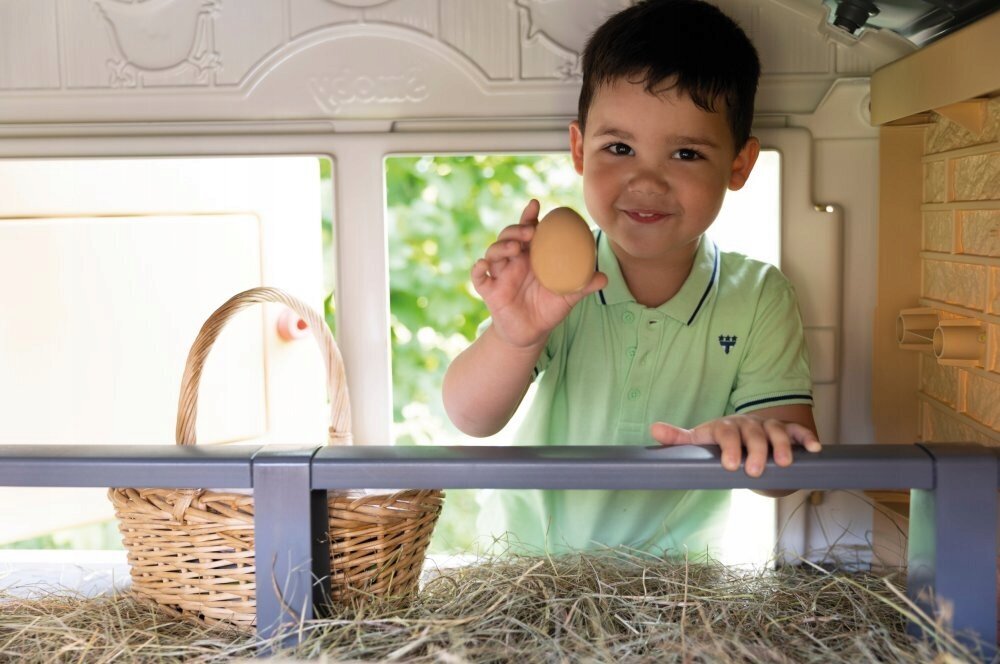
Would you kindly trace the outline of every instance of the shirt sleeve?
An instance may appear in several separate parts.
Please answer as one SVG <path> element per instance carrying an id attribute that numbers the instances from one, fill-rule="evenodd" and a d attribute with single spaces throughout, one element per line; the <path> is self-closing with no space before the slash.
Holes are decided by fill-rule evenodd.
<path id="1" fill-rule="evenodd" d="M 730 413 L 748 413 L 761 408 L 795 404 L 813 405 L 812 385 L 808 355 L 801 318 L 793 288 L 786 278 L 778 270 L 772 269 L 766 277 L 749 335 L 749 341 L 739 369 L 729 405 Z"/>

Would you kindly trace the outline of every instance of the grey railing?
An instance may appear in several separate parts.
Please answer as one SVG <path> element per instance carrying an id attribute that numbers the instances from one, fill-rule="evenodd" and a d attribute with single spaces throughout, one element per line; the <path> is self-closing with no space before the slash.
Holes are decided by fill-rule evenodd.
<path id="1" fill-rule="evenodd" d="M 718 446 L 396 447 L 391 446 L 311 447 L 254 446 L 186 447 L 31 445 L 0 445 L 0 486 L 68 487 L 147 486 L 170 488 L 253 488 L 255 496 L 258 636 L 267 640 L 303 619 L 311 618 L 321 598 L 329 596 L 329 564 L 325 490 L 354 488 L 641 489 L 898 489 L 911 491 L 907 594 L 933 619 L 950 614 L 954 633 L 968 645 L 996 643 L 997 490 L 1000 485 L 1000 466 L 993 448 L 954 443 L 910 445 L 828 445 L 818 454 L 799 453 L 793 466 L 781 469 L 770 463 L 759 479 L 722 469 Z M 920 625 L 910 624 L 911 632 L 920 633 Z"/>

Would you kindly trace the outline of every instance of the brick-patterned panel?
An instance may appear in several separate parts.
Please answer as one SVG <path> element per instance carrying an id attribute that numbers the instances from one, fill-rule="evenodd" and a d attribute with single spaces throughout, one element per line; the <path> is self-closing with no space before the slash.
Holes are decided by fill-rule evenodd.
<path id="1" fill-rule="evenodd" d="M 991 380 L 967 371 L 966 414 L 972 418 L 996 431 L 1000 438 L 1000 381 Z"/>
<path id="2" fill-rule="evenodd" d="M 994 324 L 990 324 L 986 326 L 987 328 L 987 351 L 985 365 L 986 369 L 996 373 L 1000 374 L 1000 325 Z"/>
<path id="3" fill-rule="evenodd" d="M 988 143 L 1000 140 L 1000 98 L 993 98 L 988 105 L 988 118 L 987 123 L 982 134 L 978 135 L 972 133 L 961 126 L 938 115 L 938 121 L 929 128 L 925 135 L 925 153 L 930 154 Z"/>
<path id="4" fill-rule="evenodd" d="M 959 201 L 968 201 L 991 200 L 1000 198 L 1000 152 L 993 152 L 985 154 L 974 155 L 953 159 L 952 188 L 953 193 L 952 200 Z"/>
<path id="5" fill-rule="evenodd" d="M 990 292 L 988 296 L 989 300 L 989 307 L 988 311 L 992 314 L 996 315 L 1000 315 L 1000 268 L 995 267 L 990 269 Z"/>
<path id="6" fill-rule="evenodd" d="M 994 259 L 1000 258 L 1000 210 L 989 204 L 977 204 L 981 209 L 953 209 L 974 207 L 961 202 L 1000 201 L 1000 151 L 995 147 L 1000 138 L 1000 97 L 988 103 L 989 116 L 983 132 L 975 134 L 941 116 L 924 132 L 923 203 L 945 203 L 945 209 L 925 210 L 922 215 L 921 244 L 923 251 L 951 254 L 953 259 L 943 260 L 928 256 L 922 260 L 920 292 L 923 297 L 961 307 L 980 320 L 987 330 L 987 350 L 983 368 L 1000 378 L 1000 325 L 989 316 L 1000 316 L 1000 262 Z M 1000 446 L 1000 383 L 978 369 L 940 365 L 932 355 L 924 353 L 919 358 L 920 436 L 927 441 L 968 441 Z"/>
<path id="7" fill-rule="evenodd" d="M 927 251 L 933 251 L 951 253 L 954 249 L 954 232 L 953 213 L 949 211 L 925 211 L 923 215 L 923 239 L 922 248 Z M 1000 218 L 997 223 L 1000 224 Z"/>
<path id="8" fill-rule="evenodd" d="M 924 164 L 924 177 L 923 202 L 928 203 L 941 203 L 946 201 L 946 177 L 945 162 L 943 161 L 935 161 Z"/>
<path id="9" fill-rule="evenodd" d="M 969 254 L 998 257 L 1000 253 L 1000 210 L 974 210 L 960 213 L 962 252 Z M 1000 198 L 1000 190 L 993 195 Z M 926 215 L 933 214 L 929 212 L 925 214 L 925 225 L 926 223 Z"/>
<path id="10" fill-rule="evenodd" d="M 952 417 L 934 406 L 922 404 L 923 419 L 922 434 L 922 440 L 928 442 L 968 442 L 979 443 L 992 446 L 1000 446 L 1000 433 L 993 437 L 985 435 L 978 430 L 964 423 L 956 417 Z"/>
<path id="11" fill-rule="evenodd" d="M 923 295 L 929 298 L 981 311 L 985 310 L 987 299 L 988 274 L 986 266 L 945 261 L 924 260 L 923 265 Z"/>
<path id="12" fill-rule="evenodd" d="M 920 359 L 920 391 L 954 408 L 958 408 L 959 371 L 957 367 L 940 365 L 933 355 L 922 353 Z"/>

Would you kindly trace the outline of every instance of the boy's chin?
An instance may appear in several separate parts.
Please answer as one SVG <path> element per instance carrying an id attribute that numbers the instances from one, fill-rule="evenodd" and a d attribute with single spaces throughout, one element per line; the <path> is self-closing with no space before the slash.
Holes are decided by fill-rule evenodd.
<path id="1" fill-rule="evenodd" d="M 607 233 L 617 252 L 622 252 L 633 258 L 640 260 L 654 260 L 681 257 L 689 257 L 697 251 L 702 234 L 691 237 L 677 238 L 654 237 L 653 234 Z"/>

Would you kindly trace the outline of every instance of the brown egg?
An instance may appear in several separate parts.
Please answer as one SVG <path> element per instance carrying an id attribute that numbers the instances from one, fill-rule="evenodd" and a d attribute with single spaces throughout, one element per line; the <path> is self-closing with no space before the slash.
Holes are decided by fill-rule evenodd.
<path id="1" fill-rule="evenodd" d="M 584 219 L 575 211 L 567 207 L 560 207 L 552 210 L 540 220 L 530 246 L 530 262 L 535 275 L 544 287 L 555 293 L 568 294 L 581 290 L 589 283 L 595 271 L 596 248 L 593 234 Z"/>

